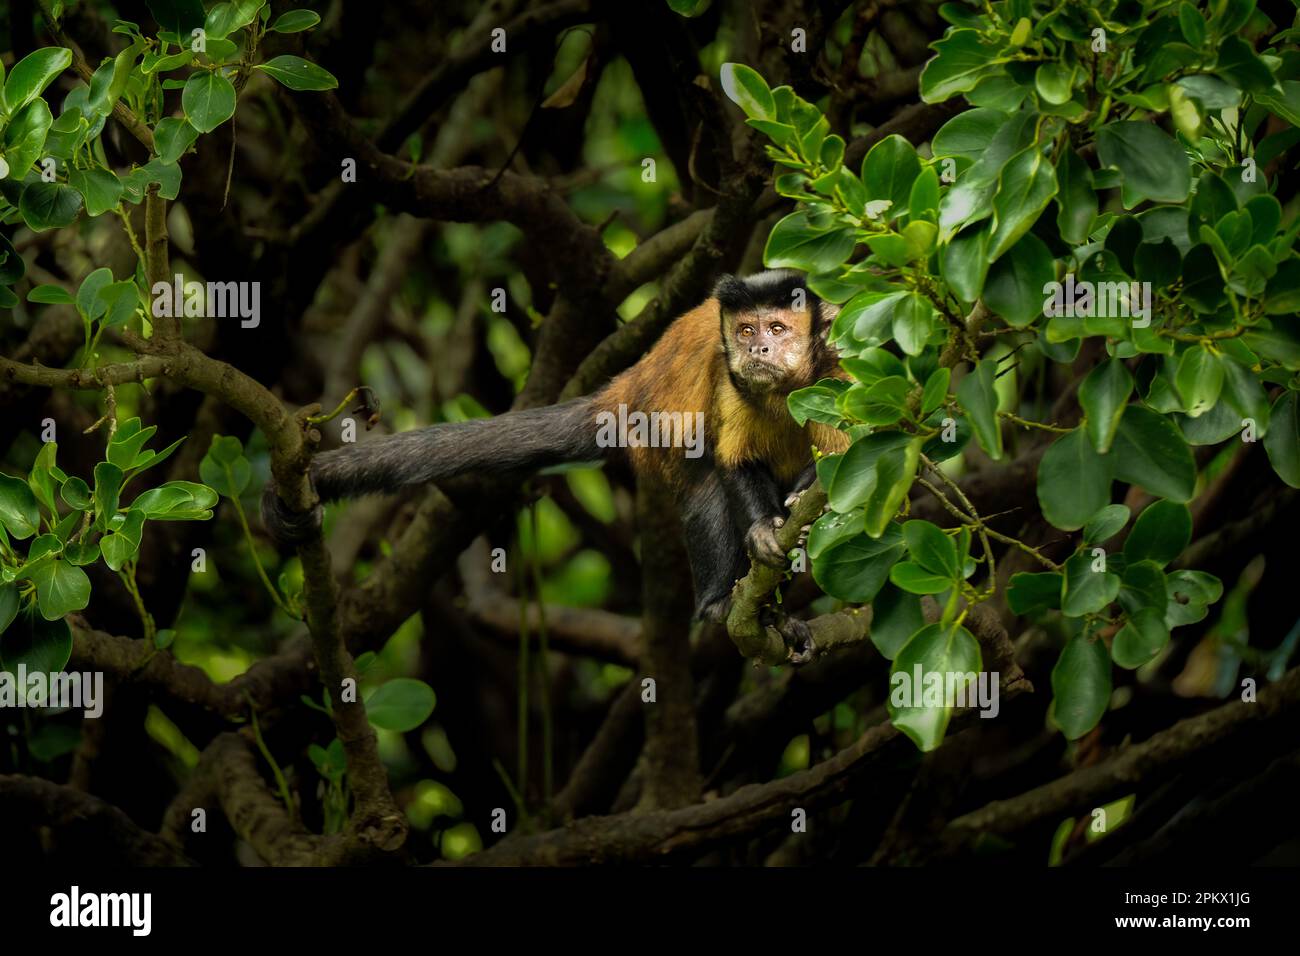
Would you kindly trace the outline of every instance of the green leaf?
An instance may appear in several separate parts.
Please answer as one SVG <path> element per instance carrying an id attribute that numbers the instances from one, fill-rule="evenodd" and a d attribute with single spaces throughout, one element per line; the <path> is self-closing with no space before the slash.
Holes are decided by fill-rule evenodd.
<path id="1" fill-rule="evenodd" d="M 1043 288 L 1056 279 L 1054 261 L 1048 247 L 1033 234 L 1025 234 L 1009 251 L 990 266 L 982 297 L 984 305 L 1014 327 L 1024 327 L 1033 323 L 1043 312 Z"/>
<path id="2" fill-rule="evenodd" d="M 246 26 L 254 20 L 260 7 L 264 4 L 265 0 L 234 0 L 234 2 L 221 2 L 214 5 L 207 14 L 204 28 L 210 43 L 211 39 L 224 39 L 237 30 Z"/>
<path id="3" fill-rule="evenodd" d="M 1153 503 L 1140 514 L 1125 544 L 1124 551 L 1125 560 L 1131 563 L 1149 559 L 1162 567 L 1175 560 L 1191 540 L 1192 520 L 1190 511 L 1185 504 L 1161 500 Z"/>
<path id="4" fill-rule="evenodd" d="M 1107 709 L 1112 689 L 1110 658 L 1101 640 L 1089 641 L 1086 635 L 1079 634 L 1068 642 L 1052 672 L 1051 679 L 1054 697 L 1051 712 L 1053 722 L 1060 728 L 1067 739 L 1078 739 L 1095 727 Z"/>
<path id="5" fill-rule="evenodd" d="M 967 159 L 973 162 L 979 158 L 989 146 L 994 136 L 1007 120 L 1006 114 L 998 110 L 986 108 L 975 108 L 961 112 L 944 124 L 934 135 L 931 146 L 935 158 L 954 157 Z"/>
<path id="6" fill-rule="evenodd" d="M 73 169 L 68 172 L 69 184 L 84 196 L 86 212 L 89 216 L 95 217 L 116 207 L 120 201 L 123 190 L 122 184 L 115 174 L 105 169 L 94 168 L 85 170 Z"/>
<path id="7" fill-rule="evenodd" d="M 1006 595 L 1007 604 L 1013 615 L 1022 616 L 1036 610 L 1059 609 L 1064 576 L 1058 572 L 1033 573 L 1019 572 L 1011 576 Z"/>
<path id="8" fill-rule="evenodd" d="M 996 374 L 996 360 L 984 359 L 957 384 L 956 393 L 958 400 L 969 415 L 977 440 L 986 453 L 994 460 L 1000 460 L 1003 452 L 1001 431 L 997 415 L 998 398 L 994 386 Z"/>
<path id="9" fill-rule="evenodd" d="M 1272 406 L 1268 431 L 1263 440 L 1264 446 L 1273 469 L 1281 480 L 1293 488 L 1300 488 L 1300 399 L 1296 391 L 1287 391 L 1278 397 Z"/>
<path id="10" fill-rule="evenodd" d="M 892 520 L 905 500 L 914 480 L 923 439 L 917 437 L 906 441 L 902 446 L 887 449 L 880 456 L 875 468 L 875 485 L 866 503 L 865 530 L 870 537 L 880 537 L 892 524 Z"/>
<path id="11" fill-rule="evenodd" d="M 188 41 L 192 30 L 205 26 L 205 13 L 201 0 L 146 0 L 149 10 L 163 31 L 172 33 Z"/>
<path id="12" fill-rule="evenodd" d="M 942 742 L 956 699 L 949 699 L 946 692 L 950 678 L 972 682 L 965 685 L 964 703 L 974 703 L 974 682 L 982 668 L 980 648 L 973 635 L 962 626 L 936 623 L 922 628 L 907 641 L 894 660 L 890 674 L 891 691 L 887 706 L 893 725 L 907 735 L 923 751 L 933 750 Z M 937 694 L 925 694 L 930 678 L 941 682 Z M 919 672 L 921 679 L 918 687 L 916 679 Z"/>
<path id="13" fill-rule="evenodd" d="M 69 226 L 75 221 L 82 208 L 82 196 L 77 190 L 64 184 L 40 181 L 28 184 L 23 190 L 19 204 L 20 213 L 29 227 L 38 232 Z"/>
<path id="14" fill-rule="evenodd" d="M 304 9 L 287 11 L 279 16 L 269 27 L 270 32 L 286 34 L 301 32 L 315 27 L 320 21 L 320 17 L 316 12 Z"/>
<path id="15" fill-rule="evenodd" d="M 942 275 L 957 296 L 964 301 L 973 303 L 983 292 L 989 267 L 987 252 L 991 231 L 990 223 L 978 223 L 964 228 L 952 238 L 942 252 L 941 265 Z"/>
<path id="16" fill-rule="evenodd" d="M 933 305 L 918 293 L 912 292 L 905 295 L 898 303 L 894 313 L 892 325 L 893 336 L 905 354 L 912 356 L 919 355 L 924 350 L 927 340 L 934 328 L 937 313 Z"/>
<path id="17" fill-rule="evenodd" d="M 25 481 L 5 474 L 0 474 L 0 523 L 8 533 L 19 540 L 31 537 L 39 531 L 40 514 L 37 500 L 31 489 Z"/>
<path id="18" fill-rule="evenodd" d="M 1110 502 L 1113 465 L 1109 457 L 1097 454 L 1080 427 L 1056 440 L 1045 452 L 1039 465 L 1037 479 L 1037 496 L 1045 518 L 1056 528 L 1071 531 L 1079 529 Z"/>
<path id="19" fill-rule="evenodd" d="M 0 635 L 3 635 L 18 613 L 20 602 L 20 597 L 18 587 L 14 582 L 0 584 Z M 4 645 L 0 642 L 0 652 Z"/>
<path id="20" fill-rule="evenodd" d="M 798 210 L 780 220 L 773 228 L 768 238 L 764 253 L 764 262 L 770 268 L 793 268 L 813 272 L 828 272 L 842 265 L 852 253 L 855 243 L 852 229 L 841 225 L 830 227 L 816 227 L 810 222 L 807 210 Z"/>
<path id="21" fill-rule="evenodd" d="M 92 321 L 104 313 L 107 304 L 100 299 L 99 294 L 102 289 L 113 282 L 112 271 L 105 267 L 101 267 L 88 274 L 82 281 L 78 289 L 75 300 L 79 313 L 86 319 Z"/>
<path id="22" fill-rule="evenodd" d="M 1055 169 L 1035 144 L 1013 157 L 1002 170 L 993 203 L 994 223 L 988 254 L 989 263 L 994 262 L 1027 232 L 1058 191 Z"/>
<path id="23" fill-rule="evenodd" d="M 916 563 L 933 574 L 944 576 L 954 582 L 962 581 L 962 567 L 954 541 L 937 526 L 925 520 L 912 520 L 904 523 L 902 530 L 909 554 Z"/>
<path id="24" fill-rule="evenodd" d="M 1071 618 L 1102 611 L 1117 598 L 1121 583 L 1120 576 L 1110 571 L 1092 569 L 1096 559 L 1087 551 L 1073 555 L 1064 566 L 1065 579 L 1062 594 L 1062 612 Z"/>
<path id="25" fill-rule="evenodd" d="M 922 416 L 928 415 L 943 404 L 947 397 L 951 373 L 949 368 L 939 367 L 926 380 L 923 391 L 921 407 Z"/>
<path id="26" fill-rule="evenodd" d="M 1134 384 L 1134 379 L 1121 359 L 1111 359 L 1093 369 L 1079 386 L 1079 401 L 1086 415 L 1085 428 L 1095 450 L 1102 455 L 1109 451 L 1118 428 Z"/>
<path id="27" fill-rule="evenodd" d="M 1040 65 L 1035 74 L 1035 88 L 1041 100 L 1050 105 L 1060 105 L 1069 101 L 1073 93 L 1073 86 L 1078 68 L 1067 68 L 1059 61 L 1049 61 Z"/>
<path id="28" fill-rule="evenodd" d="M 939 594 L 954 587 L 954 581 L 948 577 L 934 574 L 917 564 L 906 561 L 900 561 L 891 567 L 889 577 L 891 582 L 897 587 L 907 592 L 918 595 Z"/>
<path id="29" fill-rule="evenodd" d="M 219 496 L 216 490 L 201 484 L 185 481 L 169 481 L 160 486 L 141 493 L 131 505 L 131 510 L 139 511 L 151 519 L 165 520 L 170 516 L 182 513 L 188 518 L 206 512 L 210 515 L 210 509 L 216 505 Z"/>
<path id="30" fill-rule="evenodd" d="M 1117 665 L 1126 669 L 1135 669 L 1154 659 L 1169 641 L 1169 630 L 1165 623 L 1163 610 L 1149 607 L 1136 611 L 1116 634 L 1111 647 L 1111 656 Z"/>
<path id="31" fill-rule="evenodd" d="M 932 166 L 925 166 L 914 180 L 908 201 L 907 212 L 913 223 L 924 221 L 934 221 L 937 217 L 940 195 L 938 175 Z"/>
<path id="32" fill-rule="evenodd" d="M 1073 150 L 1065 149 L 1061 155 L 1057 169 L 1059 188 L 1056 198 L 1058 209 L 1057 223 L 1061 236 L 1066 242 L 1076 245 L 1086 242 L 1091 225 L 1098 212 L 1098 199 L 1092 185 L 1089 167 Z"/>
<path id="33" fill-rule="evenodd" d="M 862 533 L 832 545 L 813 561 L 813 576 L 818 585 L 828 594 L 842 601 L 858 604 L 870 603 L 888 580 L 890 568 L 903 556 L 904 548 L 901 530 L 892 524 L 876 539 Z"/>
<path id="34" fill-rule="evenodd" d="M 908 593 L 886 584 L 872 600 L 872 617 L 870 627 L 870 639 L 885 659 L 892 661 L 911 637 L 925 625 L 920 599 L 917 595 Z"/>
<path id="35" fill-rule="evenodd" d="M 51 441 L 42 444 L 28 476 L 28 485 L 39 502 L 50 514 L 57 514 L 55 495 L 56 488 L 59 481 L 55 476 L 62 473 L 56 466 L 57 443 Z"/>
<path id="36" fill-rule="evenodd" d="M 120 493 L 123 481 L 123 471 L 111 462 L 100 462 L 95 467 L 94 472 L 95 484 L 93 494 L 96 513 L 95 527 L 100 530 L 107 530 L 111 519 L 116 515 Z"/>
<path id="37" fill-rule="evenodd" d="M 1179 203 L 1186 199 L 1191 189 L 1190 163 L 1187 155 L 1178 143 L 1153 124 L 1133 121 L 1122 121 L 1105 125 L 1097 133 L 1097 152 L 1103 167 L 1117 167 L 1123 175 L 1122 194 L 1124 207 L 1129 210 L 1144 200 Z"/>
<path id="38" fill-rule="evenodd" d="M 1255 53 L 1249 44 L 1237 35 L 1227 35 L 1220 42 L 1215 69 L 1215 73 L 1236 87 L 1247 92 L 1268 92 L 1274 84 L 1274 78 L 1268 67 Z"/>
<path id="39" fill-rule="evenodd" d="M 159 160 L 164 164 L 174 164 L 185 153 L 198 137 L 199 131 L 185 119 L 173 117 L 165 117 L 157 123 L 154 133 L 155 147 Z"/>
<path id="40" fill-rule="evenodd" d="M 1117 534 L 1127 523 L 1131 515 L 1130 509 L 1124 504 L 1111 504 L 1100 509 L 1085 523 L 1083 535 L 1085 543 L 1091 545 L 1101 544 Z"/>
<path id="41" fill-rule="evenodd" d="M 256 66 L 290 89 L 300 91 L 317 91 L 333 89 L 338 86 L 337 80 L 331 73 L 314 63 L 293 55 L 281 55 Z"/>
<path id="42" fill-rule="evenodd" d="M 16 674 L 21 665 L 29 673 L 55 674 L 62 671 L 70 659 L 73 641 L 70 627 L 61 617 L 50 621 L 35 613 L 36 607 L 30 607 L 19 614 L 14 624 L 0 640 L 0 669 Z"/>
<path id="43" fill-rule="evenodd" d="M 45 47 L 28 54 L 11 69 L 4 83 L 3 96 L 6 111 L 12 116 L 42 93 L 45 88 L 63 71 L 73 63 L 72 51 L 62 47 Z"/>
<path id="44" fill-rule="evenodd" d="M 49 304 L 73 304 L 75 301 L 71 294 L 61 287 L 53 285 L 37 285 L 29 291 L 27 298 L 29 302 Z"/>
<path id="45" fill-rule="evenodd" d="M 848 383 L 833 379 L 823 379 L 815 385 L 792 391 L 787 398 L 787 406 L 793 418 L 801 427 L 809 420 L 833 426 L 838 426 L 843 417 L 837 405 L 839 398 L 849 388 Z"/>
<path id="46" fill-rule="evenodd" d="M 1214 405 L 1219 399 L 1225 373 L 1221 356 L 1200 344 L 1196 344 L 1188 348 L 1182 355 L 1176 376 L 1176 384 L 1188 415 L 1193 418 L 1198 417 Z"/>
<path id="47" fill-rule="evenodd" d="M 1165 622 L 1169 628 L 1198 622 L 1208 615 L 1208 605 L 1218 601 L 1222 595 L 1223 589 L 1222 582 L 1215 576 L 1204 572 L 1191 570 L 1181 570 L 1170 573 L 1166 578 L 1167 602 L 1165 612 Z"/>
<path id="48" fill-rule="evenodd" d="M 40 564 L 33 570 L 30 576 L 36 587 L 37 598 L 41 615 L 48 621 L 55 621 L 67 614 L 85 608 L 89 602 L 91 591 L 90 581 L 83 570 L 60 557 Z"/>
<path id="49" fill-rule="evenodd" d="M 912 187 L 920 174 L 921 166 L 915 150 L 909 142 L 896 134 L 886 137 L 874 145 L 864 159 L 861 178 L 868 191 L 869 198 L 873 200 L 890 200 L 892 205 L 885 219 L 892 219 L 908 210 Z"/>
<path id="50" fill-rule="evenodd" d="M 1191 47 L 1198 48 L 1204 44 L 1206 36 L 1206 24 L 1204 19 L 1193 4 L 1185 0 L 1180 5 L 1178 12 L 1179 25 L 1183 36 Z"/>
<path id="51" fill-rule="evenodd" d="M 943 195 L 940 204 L 940 225 L 945 237 L 971 222 L 977 222 L 991 215 L 993 197 L 998 187 L 1001 173 L 1010 160 L 1033 143 L 1035 127 L 1030 112 L 1016 113 L 1006 120 L 970 168 L 960 175 L 957 182 Z"/>
<path id="52" fill-rule="evenodd" d="M 397 678 L 388 681 L 377 689 L 366 701 L 366 712 L 369 723 L 378 728 L 398 732 L 405 732 L 416 729 L 427 720 L 434 710 L 436 699 L 433 689 L 422 681 L 409 678 Z"/>
<path id="53" fill-rule="evenodd" d="M 43 99 L 38 98 L 29 103 L 13 116 L 4 131 L 2 152 L 9 169 L 8 174 L 15 183 L 22 182 L 27 172 L 40 157 L 53 121 L 49 108 Z"/>
<path id="54" fill-rule="evenodd" d="M 85 511 L 91 508 L 93 501 L 90 488 L 83 479 L 74 476 L 69 478 L 61 484 L 60 494 L 64 502 L 74 509 L 80 511 Z"/>
<path id="55" fill-rule="evenodd" d="M 937 103 L 974 88 L 981 78 L 994 67 L 993 61 L 999 52 L 998 47 L 981 42 L 980 33 L 972 29 L 956 29 L 948 32 L 944 38 L 931 45 L 937 54 L 928 61 L 922 71 L 919 82 L 921 96 L 924 102 Z"/>
<path id="56" fill-rule="evenodd" d="M 864 515 L 862 511 L 857 510 L 849 513 L 843 513 L 828 511 L 819 517 L 810 530 L 807 545 L 808 556 L 815 561 L 831 547 L 857 535 L 864 534 Z"/>
<path id="57" fill-rule="evenodd" d="M 200 133 L 209 132 L 233 116 L 236 105 L 236 92 L 230 81 L 214 72 L 205 70 L 193 73 L 186 82 L 182 94 L 182 105 L 190 125 Z"/>
<path id="58" fill-rule="evenodd" d="M 1131 404 L 1126 407 L 1117 432 L 1111 456 L 1115 459 L 1115 478 L 1141 486 L 1153 495 L 1181 502 L 1190 501 L 1195 489 L 1196 469 L 1190 449 L 1174 424 L 1166 417 L 1139 405 Z"/>
<path id="59" fill-rule="evenodd" d="M 200 462 L 200 477 L 204 483 L 226 497 L 235 497 L 242 493 L 251 479 L 251 467 L 242 454 L 242 446 L 235 437 L 216 435 L 208 452 Z"/>
<path id="60" fill-rule="evenodd" d="M 114 571 L 120 570 L 124 564 L 135 556 L 139 549 L 145 517 L 143 512 L 131 508 L 115 530 L 103 536 L 100 540 L 104 561 Z"/>
<path id="61" fill-rule="evenodd" d="M 137 428 L 128 433 L 124 434 L 121 428 L 107 447 L 107 459 L 124 472 L 132 466 L 144 445 L 158 430 L 154 425 L 147 428 Z M 138 418 L 133 420 L 139 422 Z"/>
<path id="62" fill-rule="evenodd" d="M 1144 608 L 1155 608 L 1163 615 L 1168 604 L 1166 577 L 1159 564 L 1149 559 L 1133 562 L 1125 561 L 1119 598 L 1120 603 L 1127 613 L 1132 614 Z"/>

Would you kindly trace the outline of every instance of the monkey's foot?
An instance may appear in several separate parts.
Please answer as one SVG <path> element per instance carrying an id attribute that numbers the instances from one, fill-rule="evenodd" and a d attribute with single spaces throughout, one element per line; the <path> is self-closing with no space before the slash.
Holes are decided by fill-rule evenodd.
<path id="1" fill-rule="evenodd" d="M 752 524 L 745 537 L 746 549 L 753 559 L 763 564 L 777 568 L 785 568 L 788 562 L 786 553 L 777 540 L 777 529 L 783 527 L 786 518 L 778 516 L 770 519 L 759 519 Z"/>
<path id="2" fill-rule="evenodd" d="M 789 662 L 796 666 L 808 663 L 816 658 L 818 651 L 809 625 L 804 621 L 779 611 L 767 609 L 763 623 L 775 628 L 782 638 L 787 649 Z"/>

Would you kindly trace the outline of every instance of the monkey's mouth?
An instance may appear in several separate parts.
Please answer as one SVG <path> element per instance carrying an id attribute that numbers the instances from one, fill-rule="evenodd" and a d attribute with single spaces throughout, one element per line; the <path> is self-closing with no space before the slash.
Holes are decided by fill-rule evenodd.
<path id="1" fill-rule="evenodd" d="M 761 359 L 750 359 L 744 365 L 743 370 L 746 376 L 770 380 L 776 380 L 784 377 L 786 371 L 779 366 Z"/>

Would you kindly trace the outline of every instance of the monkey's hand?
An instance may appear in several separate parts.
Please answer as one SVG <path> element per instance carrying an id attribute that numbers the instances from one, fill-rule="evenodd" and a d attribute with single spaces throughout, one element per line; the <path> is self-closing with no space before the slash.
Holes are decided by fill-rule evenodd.
<path id="1" fill-rule="evenodd" d="M 786 518 L 779 516 L 771 518 L 762 518 L 755 521 L 751 526 L 745 536 L 745 546 L 752 558 L 763 564 L 777 568 L 785 568 L 788 562 L 786 553 L 777 540 L 777 529 L 783 527 Z"/>

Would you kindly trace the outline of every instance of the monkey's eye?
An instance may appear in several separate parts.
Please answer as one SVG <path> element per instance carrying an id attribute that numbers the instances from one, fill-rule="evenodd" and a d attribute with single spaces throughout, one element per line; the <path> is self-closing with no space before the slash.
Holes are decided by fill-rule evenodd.
<path id="1" fill-rule="evenodd" d="M 740 334 L 743 336 L 748 337 L 753 335 L 755 330 L 752 326 L 746 325 L 740 328 Z"/>
<path id="2" fill-rule="evenodd" d="M 786 330 L 784 326 L 778 323 L 779 324 L 773 324 L 770 328 L 771 333 L 775 335 L 779 335 L 783 334 Z"/>

